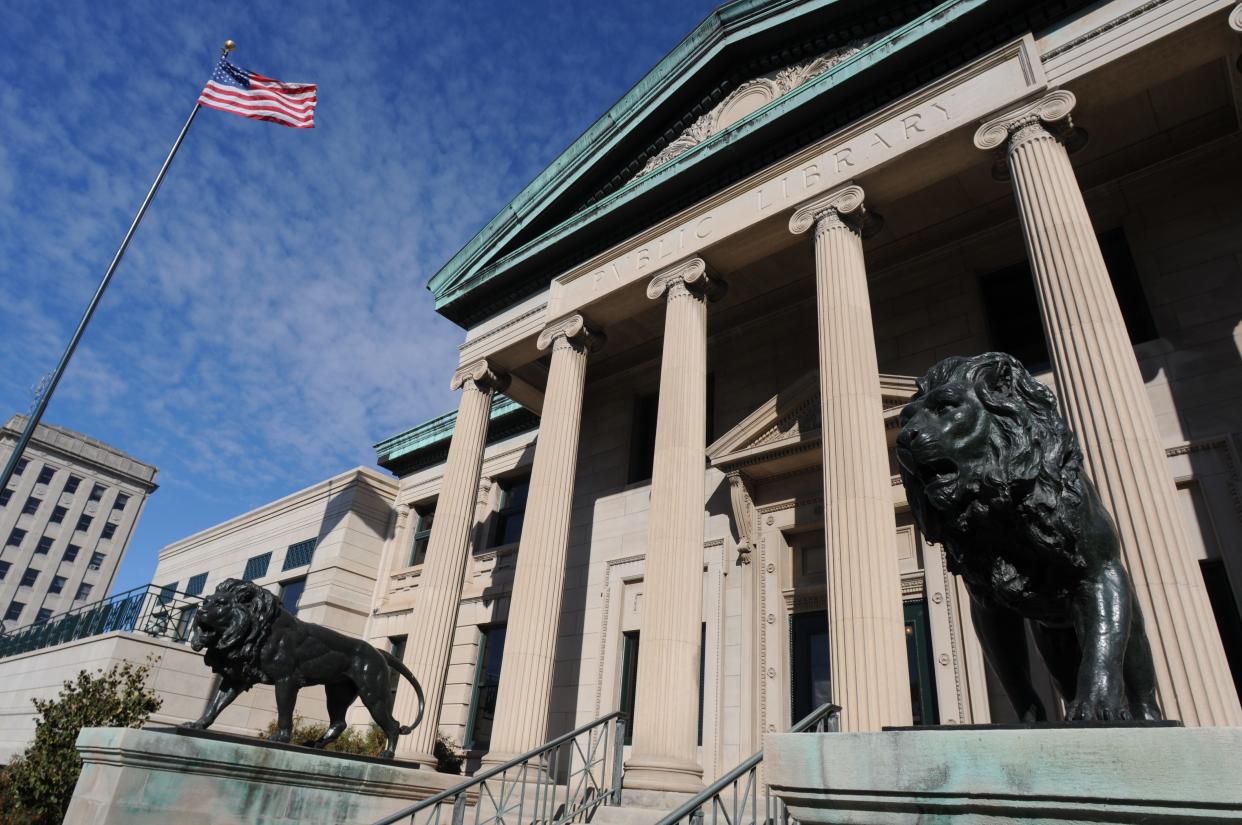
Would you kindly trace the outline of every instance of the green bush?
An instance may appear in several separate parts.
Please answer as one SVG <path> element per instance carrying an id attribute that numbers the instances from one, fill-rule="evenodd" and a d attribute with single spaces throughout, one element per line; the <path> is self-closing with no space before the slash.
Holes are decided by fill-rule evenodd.
<path id="1" fill-rule="evenodd" d="M 443 773 L 460 774 L 464 759 L 464 755 L 458 745 L 441 731 L 437 731 L 437 738 L 434 748 L 434 755 L 437 761 L 436 770 Z"/>
<path id="2" fill-rule="evenodd" d="M 381 729 L 372 724 L 364 734 L 351 727 L 345 730 L 338 739 L 326 747 L 326 751 L 371 756 L 377 755 L 386 746 L 386 739 Z M 293 744 L 306 746 L 319 739 L 326 731 L 328 726 L 324 723 L 308 721 L 301 717 L 295 716 L 291 739 Z M 266 739 L 276 731 L 276 723 L 274 719 L 263 729 L 258 732 L 259 737 Z"/>
<path id="3" fill-rule="evenodd" d="M 53 700 L 33 699 L 37 712 L 35 737 L 31 744 L 5 768 L 0 784 L 0 797 L 6 807 L 0 817 L 7 817 L 9 822 L 39 825 L 62 822 L 82 766 L 75 744 L 79 732 L 86 727 L 140 727 L 162 704 L 162 699 L 146 684 L 153 662 L 149 659 L 146 664 L 124 663 L 93 673 L 80 671 L 75 680 L 65 682 L 59 695 Z"/>

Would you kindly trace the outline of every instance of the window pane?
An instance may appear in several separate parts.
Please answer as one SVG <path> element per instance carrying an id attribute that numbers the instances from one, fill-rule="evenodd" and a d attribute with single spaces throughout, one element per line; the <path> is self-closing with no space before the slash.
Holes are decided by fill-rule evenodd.
<path id="1" fill-rule="evenodd" d="M 89 495 L 89 501 L 96 502 L 102 499 L 105 488 L 101 485 L 95 483 Z"/>
<path id="2" fill-rule="evenodd" d="M 47 484 L 51 482 L 54 476 L 55 472 L 54 468 L 46 466 L 41 469 L 36 483 L 41 484 Z"/>
<path id="3" fill-rule="evenodd" d="M 282 583 L 280 594 L 281 606 L 290 613 L 296 615 L 298 611 L 299 603 L 305 588 L 306 582 L 305 577 Z"/>
<path id="4" fill-rule="evenodd" d="M 0 507 L 7 506 L 11 499 L 13 491 L 10 489 L 0 490 Z"/>
<path id="5" fill-rule="evenodd" d="M 25 603 L 14 601 L 10 603 L 10 604 L 5 614 L 5 621 L 14 621 L 18 619 L 24 609 Z"/>
<path id="6" fill-rule="evenodd" d="M 26 531 L 19 528 L 14 528 L 11 532 L 5 546 L 19 546 L 26 536 Z"/>
<path id="7" fill-rule="evenodd" d="M 93 552 L 88 566 L 89 569 L 96 570 L 100 569 L 106 558 L 105 554 L 95 551 L 97 552 Z"/>
<path id="8" fill-rule="evenodd" d="M 78 531 L 86 531 L 90 528 L 93 518 L 88 515 L 82 515 L 79 519 L 75 528 Z"/>
<path id="9" fill-rule="evenodd" d="M 37 624 L 44 624 L 51 616 L 53 611 L 49 608 L 40 608 L 36 616 L 34 623 Z"/>
<path id="10" fill-rule="evenodd" d="M 65 507 L 57 505 L 54 508 L 49 520 L 50 523 L 62 523 L 67 514 L 67 510 Z"/>
<path id="11" fill-rule="evenodd" d="M 32 496 L 27 499 L 24 505 L 22 511 L 23 514 L 34 514 L 38 510 L 41 500 Z"/>
<path id="12" fill-rule="evenodd" d="M 270 561 L 271 552 L 269 552 L 252 557 L 247 561 L 243 575 L 243 579 L 247 581 L 252 581 L 266 575 Z"/>
<path id="13" fill-rule="evenodd" d="M 117 511 L 123 510 L 127 504 L 129 497 L 124 494 L 118 494 L 112 506 L 112 510 Z"/>
<path id="14" fill-rule="evenodd" d="M 90 594 L 92 589 L 92 585 L 84 583 L 79 586 L 77 593 L 75 595 L 75 600 L 80 601 L 86 599 Z"/>
<path id="15" fill-rule="evenodd" d="M 40 570 L 31 567 L 26 569 L 20 582 L 20 586 L 33 586 L 37 580 Z"/>
<path id="16" fill-rule="evenodd" d="M 624 745 L 631 745 L 634 725 L 634 710 L 638 662 L 639 636 L 638 631 L 631 631 L 623 634 L 623 652 L 621 694 L 619 710 L 625 715 L 626 724 Z"/>
<path id="17" fill-rule="evenodd" d="M 905 629 L 913 725 L 934 725 L 938 723 L 938 714 L 926 603 L 920 600 L 904 603 Z"/>
<path id="18" fill-rule="evenodd" d="M 58 575 L 53 577 L 52 581 L 49 587 L 49 593 L 57 594 L 62 592 L 65 584 L 67 583 L 67 578 Z"/>
<path id="19" fill-rule="evenodd" d="M 114 537 L 116 530 L 116 525 L 112 523 L 106 523 L 101 532 L 101 539 L 110 539 Z"/>
<path id="20" fill-rule="evenodd" d="M 81 549 L 78 545 L 71 544 L 67 546 L 62 560 L 65 562 L 71 562 L 75 561 Z"/>
<path id="21" fill-rule="evenodd" d="M 28 459 L 23 458 L 19 459 L 15 467 L 13 475 L 18 476 L 22 475 L 28 465 Z"/>
<path id="22" fill-rule="evenodd" d="M 310 539 L 288 546 L 282 570 L 288 570 L 303 566 L 309 565 L 312 561 L 317 541 L 316 539 Z"/>
<path id="23" fill-rule="evenodd" d="M 204 572 L 191 577 L 187 582 L 185 592 L 188 595 L 194 596 L 199 595 L 203 592 L 208 574 Z"/>
<path id="24" fill-rule="evenodd" d="M 831 684 L 829 664 L 829 640 L 826 611 L 819 610 L 796 614 L 791 618 L 792 696 L 791 721 L 796 722 L 831 700 Z"/>
<path id="25" fill-rule="evenodd" d="M 466 745 L 467 749 L 486 750 L 490 747 L 490 736 L 494 720 L 497 694 L 506 630 L 505 626 L 492 626 L 481 629 L 483 635 L 480 646 L 480 656 L 477 666 L 474 692 Z"/>
<path id="26" fill-rule="evenodd" d="M 36 554 L 47 554 L 50 550 L 53 543 L 53 538 L 48 536 L 44 536 L 40 538 L 36 548 Z"/>
<path id="27" fill-rule="evenodd" d="M 63 491 L 71 494 L 76 492 L 81 482 L 80 478 L 71 474 L 67 480 Z"/>
<path id="28" fill-rule="evenodd" d="M 11 563 L 4 561 L 0 561 L 0 580 L 4 580 L 7 576 L 7 574 L 11 568 Z"/>

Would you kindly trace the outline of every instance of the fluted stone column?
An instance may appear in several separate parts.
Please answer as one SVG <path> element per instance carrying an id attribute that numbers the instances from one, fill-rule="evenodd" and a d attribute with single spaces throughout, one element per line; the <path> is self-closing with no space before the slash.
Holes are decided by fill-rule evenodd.
<path id="1" fill-rule="evenodd" d="M 475 517 L 475 506 L 493 394 L 507 386 L 507 377 L 492 368 L 485 360 L 460 369 L 452 378 L 451 387 L 462 392 L 445 468 L 428 548 L 410 616 L 407 621 L 408 635 L 405 662 L 423 686 L 427 705 L 422 723 L 408 736 L 399 739 L 400 757 L 434 765 L 434 750 L 444 688 Z M 417 716 L 417 699 L 407 682 L 402 680 L 398 689 L 394 716 L 407 725 Z"/>
<path id="2" fill-rule="evenodd" d="M 843 731 L 876 731 L 886 725 L 910 725 L 912 717 L 893 503 L 878 365 L 861 235 L 871 222 L 863 205 L 864 191 L 851 183 L 796 209 L 789 228 L 797 235 L 814 227 L 822 416 L 823 475 L 831 685 L 833 701 L 841 706 Z"/>
<path id="3" fill-rule="evenodd" d="M 644 584 L 632 754 L 624 777 L 626 787 L 674 791 L 702 790 L 702 771 L 698 757 L 699 669 L 702 614 L 706 417 L 706 339 L 707 301 L 721 293 L 724 284 L 709 275 L 704 260 L 695 257 L 656 273 L 646 291 L 651 300 L 667 297 Z"/>
<path id="4" fill-rule="evenodd" d="M 510 604 L 506 639 L 488 762 L 502 762 L 544 743 L 546 737 L 560 614 L 564 588 L 564 572 L 574 488 L 588 352 L 601 346 L 603 337 L 593 332 L 581 315 L 575 314 L 548 325 L 536 342 L 540 351 L 552 347 L 551 363 L 531 477 Z"/>
<path id="5" fill-rule="evenodd" d="M 1057 380 L 1061 407 L 1081 441 L 1089 471 L 1118 526 L 1126 565 L 1134 582 L 1152 645 L 1164 713 L 1189 725 L 1241 725 L 1242 715 L 1201 575 L 1192 552 L 1163 447 L 1127 331 L 1068 153 L 1060 140 L 1070 134 L 1074 95 L 1059 89 L 1033 103 L 1008 112 L 982 125 L 974 137 L 979 149 L 1002 151 L 1008 163 Z"/>

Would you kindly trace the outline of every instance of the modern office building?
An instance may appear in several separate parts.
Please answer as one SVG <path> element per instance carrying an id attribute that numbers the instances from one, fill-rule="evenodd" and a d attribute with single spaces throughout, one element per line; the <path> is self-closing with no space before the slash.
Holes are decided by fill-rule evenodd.
<path id="1" fill-rule="evenodd" d="M 57 426 L 39 424 L 7 489 L 0 491 L 0 605 L 5 631 L 44 621 L 54 615 L 106 597 L 149 494 L 156 489 L 157 468 L 87 436 Z M 0 461 L 6 461 L 26 424 L 25 416 L 11 417 L 0 430 Z"/>

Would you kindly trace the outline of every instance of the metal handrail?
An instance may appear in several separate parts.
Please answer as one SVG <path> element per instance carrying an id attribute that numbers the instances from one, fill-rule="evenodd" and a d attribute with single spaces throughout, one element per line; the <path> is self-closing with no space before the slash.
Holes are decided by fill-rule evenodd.
<path id="1" fill-rule="evenodd" d="M 140 632 L 155 637 L 183 643 L 189 640 L 191 622 L 201 597 L 181 593 L 164 586 L 150 584 L 139 587 L 56 614 L 43 621 L 20 627 L 0 635 L 0 658 L 16 655 L 116 631 Z"/>
<path id="2" fill-rule="evenodd" d="M 774 825 L 786 822 L 787 818 L 783 803 L 772 798 L 765 784 L 764 791 L 764 818 L 758 817 L 757 770 L 765 752 L 761 750 L 753 754 L 660 820 L 656 825 L 674 825 L 684 820 L 690 820 L 697 825 L 703 821 L 703 808 L 710 803 L 712 810 L 712 822 L 716 823 L 721 814 L 728 825 L 758 825 L 765 822 Z M 831 703 L 826 703 L 802 719 L 790 729 L 789 733 L 839 731 L 840 707 Z M 726 806 L 721 796 L 731 786 L 733 790 L 732 806 Z M 742 817 L 749 805 L 750 818 Z M 739 788 L 738 783 L 744 779 L 746 784 Z"/>
<path id="3" fill-rule="evenodd" d="M 587 819 L 600 805 L 620 805 L 625 723 L 624 713 L 614 711 L 497 766 L 489 769 L 454 787 L 444 790 L 374 823 L 378 825 L 391 825 L 404 821 L 414 824 L 419 813 L 431 811 L 423 825 L 438 825 L 441 810 L 452 801 L 452 825 L 464 825 L 467 794 L 477 789 L 474 824 L 520 825 L 527 820 L 527 803 L 531 802 L 531 821 L 547 825 L 557 825 Z M 564 769 L 564 797 L 558 806 L 560 769 Z M 483 817 L 485 795 L 493 812 Z M 563 748 L 569 755 L 563 766 L 558 756 Z M 499 789 L 489 788 L 488 782 L 498 777 Z M 575 753 L 582 763 L 574 769 Z M 585 745 L 578 740 L 585 735 Z M 517 776 L 507 776 L 514 770 Z"/>

